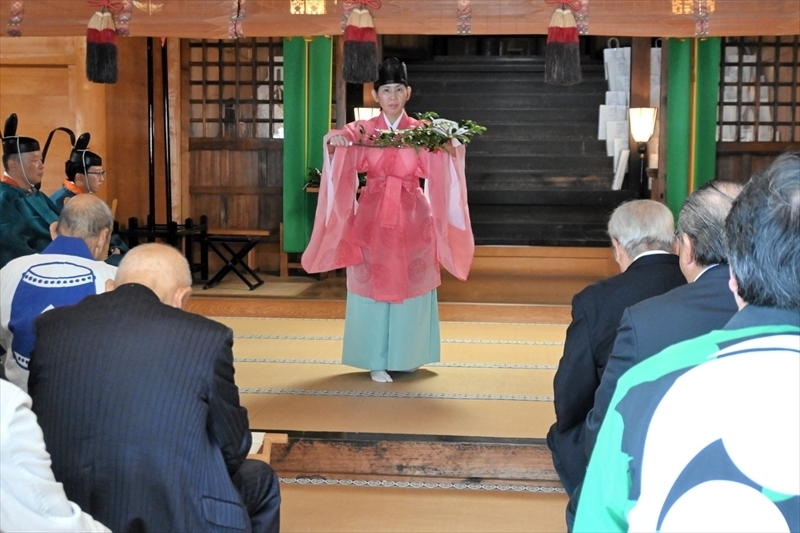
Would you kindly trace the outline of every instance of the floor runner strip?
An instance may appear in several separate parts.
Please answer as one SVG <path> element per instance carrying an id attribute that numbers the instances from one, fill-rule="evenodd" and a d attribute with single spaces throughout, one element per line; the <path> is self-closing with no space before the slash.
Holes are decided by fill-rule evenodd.
<path id="1" fill-rule="evenodd" d="M 476 394 L 442 393 L 405 392 L 349 390 L 324 390 L 280 388 L 239 388 L 240 394 L 289 395 L 329 396 L 362 397 L 413 398 L 460 400 L 520 401 L 529 402 L 553 402 L 553 396 L 515 395 Z"/>
<path id="2" fill-rule="evenodd" d="M 559 346 L 563 345 L 563 342 L 549 341 L 500 340 L 469 339 L 441 339 L 442 344 L 475 344 L 520 345 L 530 345 Z M 303 335 L 282 335 L 260 334 L 235 334 L 234 338 L 239 339 L 276 340 L 293 340 L 316 341 L 339 341 L 343 340 L 343 336 L 325 336 Z"/>
<path id="3" fill-rule="evenodd" d="M 279 481 L 283 484 L 312 485 L 329 485 L 375 487 L 423 489 L 441 489 L 479 491 L 499 491 L 522 492 L 565 494 L 565 489 L 558 487 L 523 485 L 515 485 L 483 483 L 435 482 L 379 480 L 337 479 L 307 478 L 289 478 L 281 477 Z"/>
<path id="4" fill-rule="evenodd" d="M 557 370 L 557 365 L 535 364 L 516 364 L 494 363 L 454 363 L 440 362 L 438 363 L 430 363 L 423 366 L 428 367 L 470 368 L 534 369 L 553 370 Z M 343 365 L 342 361 L 329 359 L 299 359 L 277 358 L 240 358 L 236 357 L 234 362 L 271 363 L 311 364 Z"/>

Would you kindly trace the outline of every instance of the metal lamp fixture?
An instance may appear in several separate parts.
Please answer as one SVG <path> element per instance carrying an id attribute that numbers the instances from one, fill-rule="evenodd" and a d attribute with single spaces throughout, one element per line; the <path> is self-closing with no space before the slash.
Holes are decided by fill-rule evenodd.
<path id="1" fill-rule="evenodd" d="M 645 174 L 645 158 L 647 150 L 647 143 L 653 135 L 657 114 L 657 108 L 630 108 L 629 113 L 629 120 L 631 135 L 636 143 L 638 143 L 638 150 L 640 158 L 639 194 L 640 198 L 645 198 L 649 189 Z"/>

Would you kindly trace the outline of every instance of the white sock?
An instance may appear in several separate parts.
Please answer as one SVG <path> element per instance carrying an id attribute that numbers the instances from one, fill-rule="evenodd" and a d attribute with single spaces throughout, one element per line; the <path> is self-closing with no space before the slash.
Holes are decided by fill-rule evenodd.
<path id="1" fill-rule="evenodd" d="M 384 370 L 373 370 L 375 371 L 370 371 L 370 375 L 372 380 L 376 382 L 383 383 L 391 382 L 393 381 L 390 375 Z"/>
<path id="2" fill-rule="evenodd" d="M 418 370 L 420 368 L 419 366 L 414 368 L 406 370 L 397 370 L 397 372 L 401 372 L 412 373 Z"/>

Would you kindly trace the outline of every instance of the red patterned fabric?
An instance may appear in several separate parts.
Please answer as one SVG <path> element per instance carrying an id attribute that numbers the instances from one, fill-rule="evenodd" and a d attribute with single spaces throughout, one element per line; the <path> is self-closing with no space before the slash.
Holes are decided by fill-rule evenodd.
<path id="1" fill-rule="evenodd" d="M 377 148 L 354 145 L 346 147 L 337 147 L 332 158 L 326 152 L 316 217 L 311 240 L 301 260 L 306 272 L 319 272 L 348 267 L 348 290 L 361 296 L 394 303 L 425 294 L 441 284 L 439 264 L 459 279 L 466 280 L 474 253 L 474 243 L 469 219 L 464 174 L 464 146 L 454 148 L 455 157 L 442 150 L 435 153 L 407 148 Z M 368 134 L 388 128 L 382 113 L 374 119 L 348 124 L 344 130 L 333 130 L 326 136 L 343 135 L 355 142 L 361 137 L 360 127 Z M 367 172 L 367 184 L 356 203 L 357 172 Z M 419 123 L 404 114 L 398 128 L 406 129 Z M 419 178 L 427 178 L 428 196 L 419 186 Z"/>

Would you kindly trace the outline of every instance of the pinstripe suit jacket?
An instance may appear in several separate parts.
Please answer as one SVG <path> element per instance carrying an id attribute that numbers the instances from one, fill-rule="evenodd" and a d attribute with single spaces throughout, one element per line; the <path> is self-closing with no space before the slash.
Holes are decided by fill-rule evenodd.
<path id="1" fill-rule="evenodd" d="M 42 314 L 36 322 L 35 364 L 31 365 L 29 388 L 57 480 L 62 482 L 69 498 L 115 532 L 134 531 L 250 531 L 249 516 L 229 476 L 242 465 L 250 446 L 247 412 L 239 403 L 238 390 L 234 382 L 231 329 L 215 322 L 162 304 L 151 290 L 139 284 L 126 284 L 107 294 L 87 297 L 77 305 L 55 309 Z"/>

